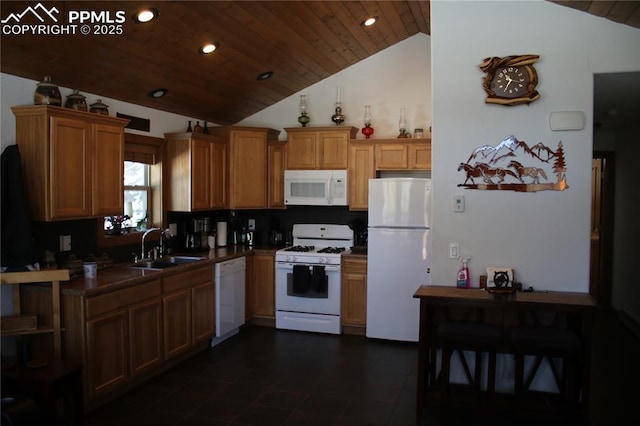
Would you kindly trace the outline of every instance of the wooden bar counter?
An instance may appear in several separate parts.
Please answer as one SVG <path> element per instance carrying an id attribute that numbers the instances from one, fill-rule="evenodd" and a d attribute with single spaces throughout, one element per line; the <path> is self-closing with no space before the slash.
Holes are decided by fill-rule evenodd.
<path id="1" fill-rule="evenodd" d="M 418 424 L 421 420 L 423 409 L 426 402 L 426 393 L 436 385 L 437 373 L 436 369 L 437 359 L 436 341 L 434 337 L 441 315 L 449 315 L 453 311 L 474 310 L 481 313 L 479 321 L 493 322 L 497 321 L 506 331 L 509 327 L 518 325 L 527 314 L 535 316 L 541 313 L 566 316 L 566 325 L 579 333 L 585 349 L 583 353 L 581 383 L 581 400 L 582 404 L 589 400 L 589 363 L 591 342 L 592 315 L 595 311 L 596 302 L 589 294 L 583 293 L 555 292 L 518 292 L 507 294 L 497 294 L 478 288 L 470 289 L 442 286 L 419 286 L 413 297 L 420 300 L 420 318 L 418 376 L 416 403 L 416 413 Z M 506 344 L 505 352 L 509 353 L 509 348 Z"/>

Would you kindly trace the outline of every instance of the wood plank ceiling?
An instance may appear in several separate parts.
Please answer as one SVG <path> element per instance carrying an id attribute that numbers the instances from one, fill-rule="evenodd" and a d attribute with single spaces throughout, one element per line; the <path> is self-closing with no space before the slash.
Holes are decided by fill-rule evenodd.
<path id="1" fill-rule="evenodd" d="M 92 1 L 41 1 L 48 8 L 57 7 L 62 22 L 71 10 L 100 11 L 125 11 L 127 19 L 121 35 L 2 35 L 0 65 L 2 72 L 40 81 L 49 74 L 58 85 L 219 124 L 233 124 L 285 98 L 417 33 L 430 34 L 430 1 Z M 638 1 L 603 2 L 553 1 L 560 4 L 640 28 Z M 136 24 L 130 19 L 137 9 L 152 6 L 160 11 L 158 19 L 146 24 Z M 1 1 L 0 6 L 2 19 L 36 4 L 32 1 Z M 217 42 L 221 45 L 215 54 L 205 56 L 198 53 L 199 46 L 206 42 Z M 359 24 L 368 16 L 379 16 L 376 26 L 365 28 Z M 147 93 L 158 88 L 168 88 L 168 94 L 161 98 L 151 98 Z M 256 76 L 267 71 L 273 71 L 273 78 L 261 82 Z M 33 15 L 24 15 L 19 23 L 38 23 Z"/>

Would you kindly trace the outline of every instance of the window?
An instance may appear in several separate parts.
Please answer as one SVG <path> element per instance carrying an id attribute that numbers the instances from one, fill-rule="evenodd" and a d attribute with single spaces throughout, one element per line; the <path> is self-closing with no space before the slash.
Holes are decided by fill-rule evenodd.
<path id="1" fill-rule="evenodd" d="M 150 166 L 147 164 L 129 161 L 125 161 L 124 166 L 124 204 L 125 208 L 123 214 L 130 216 L 130 219 L 122 223 L 123 228 L 128 227 L 136 228 L 138 223 L 148 218 L 149 207 L 151 204 L 152 189 L 150 185 Z M 106 230 L 111 228 L 111 224 L 109 219 L 105 217 L 104 228 Z"/>

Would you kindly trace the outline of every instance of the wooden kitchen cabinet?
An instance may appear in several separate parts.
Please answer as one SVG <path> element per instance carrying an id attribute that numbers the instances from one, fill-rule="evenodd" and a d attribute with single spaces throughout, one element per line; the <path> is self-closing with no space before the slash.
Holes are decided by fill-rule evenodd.
<path id="1" fill-rule="evenodd" d="M 341 321 L 345 333 L 360 334 L 365 334 L 366 330 L 367 298 L 367 258 L 359 258 L 343 257 L 342 266 L 342 279 L 341 284 L 342 288 L 341 299 L 342 310 L 341 311 Z"/>
<path id="2" fill-rule="evenodd" d="M 161 300 L 160 296 L 161 288 L 160 280 L 156 279 L 125 289 L 87 299 L 85 303 L 85 311 L 87 316 L 86 329 L 86 357 L 84 361 L 86 374 L 88 400 L 92 400 L 123 385 L 138 375 L 160 364 L 162 360 L 161 344 L 162 340 L 160 308 Z M 73 334 L 71 324 L 69 333 Z"/>
<path id="3" fill-rule="evenodd" d="M 326 127 L 306 128 L 286 128 L 288 136 L 286 168 L 292 170 L 299 169 L 303 170 L 314 169 L 346 169 L 348 165 L 348 142 L 355 137 L 358 129 L 354 127 Z"/>
<path id="4" fill-rule="evenodd" d="M 210 128 L 209 133 L 227 141 L 229 149 L 228 159 L 228 209 L 259 209 L 268 207 L 268 140 L 276 140 L 280 132 L 272 129 L 244 127 L 223 126 Z"/>
<path id="5" fill-rule="evenodd" d="M 375 166 L 376 170 L 431 170 L 431 141 L 428 139 L 402 140 L 395 139 L 376 144 L 376 151 Z"/>
<path id="6" fill-rule="evenodd" d="M 158 297 L 152 299 L 133 306 L 128 310 L 129 318 L 129 348 L 130 372 L 132 377 L 142 374 L 159 366 L 163 360 L 162 306 L 162 300 Z"/>
<path id="7" fill-rule="evenodd" d="M 285 208 L 284 179 L 284 172 L 286 164 L 286 146 L 284 141 L 269 141 L 268 146 L 268 208 L 272 209 L 281 208 Z"/>
<path id="8" fill-rule="evenodd" d="M 193 133 L 167 133 L 165 137 L 165 163 L 164 172 L 166 184 L 164 190 L 166 211 L 203 211 L 215 209 L 222 209 L 227 207 L 227 179 L 228 145 L 225 141 L 213 136 Z"/>
<path id="9" fill-rule="evenodd" d="M 269 255 L 255 254 L 249 258 L 252 263 L 250 280 L 251 284 L 249 294 L 251 299 L 252 315 L 255 318 L 261 318 L 271 320 L 275 320 L 275 255 Z"/>
<path id="10" fill-rule="evenodd" d="M 215 330 L 215 286 L 214 282 L 215 272 L 213 267 L 208 266 L 169 276 L 163 279 L 163 294 L 164 352 L 165 359 L 169 359 L 188 351 L 192 346 L 212 338 Z"/>
<path id="11" fill-rule="evenodd" d="M 349 206 L 349 210 L 368 210 L 369 179 L 376 178 L 375 161 L 375 144 L 367 142 L 353 140 L 349 144 L 348 190 Z"/>
<path id="12" fill-rule="evenodd" d="M 69 220 L 120 214 L 123 210 L 124 142 L 124 130 L 127 120 L 54 106 L 52 105 L 11 107 L 16 119 L 16 142 L 20 150 L 24 181 L 33 220 L 44 221 Z"/>

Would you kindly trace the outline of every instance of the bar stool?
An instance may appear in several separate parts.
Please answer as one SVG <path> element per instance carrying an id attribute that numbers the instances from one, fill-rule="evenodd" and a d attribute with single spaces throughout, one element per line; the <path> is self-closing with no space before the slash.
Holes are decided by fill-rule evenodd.
<path id="1" fill-rule="evenodd" d="M 578 406 L 580 397 L 580 366 L 581 360 L 580 353 L 582 346 L 580 338 L 571 330 L 554 326 L 532 325 L 524 325 L 510 329 L 509 338 L 513 346 L 515 358 L 515 384 L 514 395 L 516 399 L 516 409 L 522 409 L 525 397 L 543 361 L 547 360 L 552 372 L 562 400 L 566 403 L 570 411 Z M 536 356 L 535 361 L 531 369 L 526 376 L 524 370 L 525 356 Z M 555 361 L 559 357 L 562 361 L 560 371 Z"/>
<path id="2" fill-rule="evenodd" d="M 502 331 L 500 327 L 488 324 L 472 322 L 443 322 L 436 330 L 437 345 L 442 349 L 442 363 L 441 372 L 442 384 L 441 403 L 442 419 L 446 421 L 448 414 L 450 391 L 450 361 L 454 352 L 458 352 L 468 383 L 473 389 L 477 403 L 481 401 L 482 353 L 487 352 L 489 356 L 488 364 L 487 399 L 492 403 L 495 396 L 496 353 L 503 342 Z M 473 375 L 471 372 L 462 351 L 475 351 L 475 362 Z"/>

